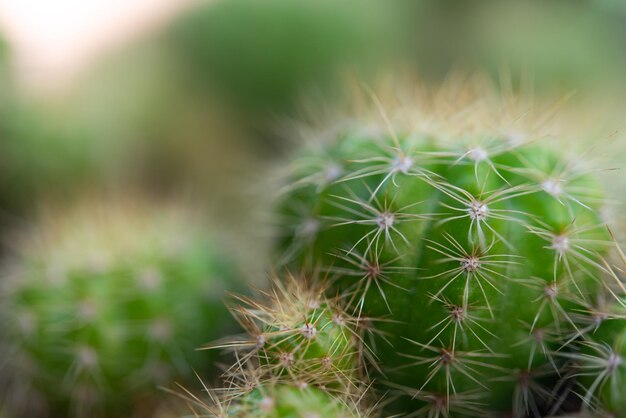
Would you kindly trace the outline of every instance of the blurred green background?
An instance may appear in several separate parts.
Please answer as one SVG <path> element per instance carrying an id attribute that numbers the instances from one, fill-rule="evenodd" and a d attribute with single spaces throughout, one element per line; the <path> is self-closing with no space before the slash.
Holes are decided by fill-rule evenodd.
<path id="1" fill-rule="evenodd" d="M 589 146 L 603 147 L 605 167 L 620 167 L 626 154 L 626 140 L 623 136 L 626 106 L 626 2 L 618 0 L 510 1 L 430 0 L 313 0 L 214 0 L 186 8 L 157 31 L 137 37 L 96 60 L 77 80 L 51 92 L 36 92 L 23 84 L 9 42 L 0 42 L 0 234 L 3 244 L 0 257 L 12 252 L 14 231 L 30 228 L 42 208 L 62 208 L 86 195 L 133 194 L 137 191 L 164 200 L 183 200 L 201 213 L 216 232 L 230 242 L 250 281 L 260 276 L 270 233 L 264 226 L 269 201 L 274 192 L 271 173 L 299 143 L 284 126 L 311 121 L 310 108 L 324 109 L 351 103 L 349 78 L 371 86 L 383 78 L 424 81 L 436 86 L 454 72 L 486 74 L 496 82 L 504 75 L 513 79 L 513 89 L 533 94 L 538 99 L 571 96 L 562 110 L 588 134 Z M 626 181 L 607 185 L 614 194 L 626 192 Z"/>
<path id="2" fill-rule="evenodd" d="M 484 71 L 497 80 L 501 73 L 511 74 L 513 80 L 531 79 L 533 94 L 557 96 L 577 92 L 571 103 L 606 108 L 601 123 L 619 123 L 626 90 L 626 8 L 620 0 L 527 2 L 505 1 L 434 0 L 352 1 L 229 0 L 207 2 L 180 13 L 156 33 L 137 38 L 98 59 L 77 81 L 52 94 L 25 94 L 12 65 L 10 44 L 1 48 L 3 93 L 0 105 L 0 199 L 3 226 L 49 199 L 67 199 L 86 188 L 118 187 L 131 183 L 162 193 L 185 190 L 213 206 L 228 207 L 221 215 L 242 219 L 236 210 L 249 195 L 250 182 L 268 161 L 281 157 L 297 144 L 279 131 L 281 119 L 300 120 L 303 105 L 350 102 L 343 82 L 348 74 L 367 84 L 385 75 L 414 73 L 421 79 L 437 84 L 453 70 Z"/>
<path id="3" fill-rule="evenodd" d="M 602 123 L 619 123 L 626 89 L 626 8 L 620 0 L 514 1 L 425 0 L 353 1 L 228 0 L 207 2 L 180 13 L 156 33 L 136 38 L 99 58 L 81 77 L 53 94 L 24 94 L 11 59 L 11 45 L 1 47 L 3 93 L 0 105 L 0 201 L 3 224 L 31 210 L 42 199 L 68 198 L 86 188 L 118 187 L 130 183 L 162 192 L 185 189 L 199 197 L 237 208 L 251 179 L 247 175 L 296 146 L 296 142 L 280 134 L 281 120 L 301 121 L 303 105 L 349 102 L 344 83 L 346 76 L 356 76 L 362 83 L 373 83 L 382 76 L 411 74 L 435 84 L 455 70 L 488 72 L 496 81 L 503 72 L 514 80 L 531 79 L 533 95 L 558 97 L 577 92 L 571 103 L 607 108 Z"/>

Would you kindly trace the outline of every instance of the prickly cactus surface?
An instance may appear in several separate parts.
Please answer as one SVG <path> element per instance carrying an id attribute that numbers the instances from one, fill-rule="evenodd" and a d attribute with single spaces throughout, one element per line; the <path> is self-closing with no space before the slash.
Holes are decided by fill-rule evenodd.
<path id="1" fill-rule="evenodd" d="M 234 355 L 235 361 L 222 375 L 224 386 L 220 389 L 208 389 L 210 402 L 199 402 L 196 396 L 191 400 L 211 417 L 257 417 L 268 418 L 325 417 L 334 418 L 363 417 L 370 413 L 358 406 L 366 390 L 367 379 L 359 375 L 362 358 L 367 355 L 366 348 L 361 342 L 363 335 L 359 330 L 356 319 L 344 311 L 340 301 L 326 296 L 320 282 L 309 283 L 302 277 L 288 276 L 283 280 L 274 279 L 270 290 L 261 292 L 260 298 L 234 296 L 231 311 L 246 332 L 243 337 L 218 342 L 210 348 L 226 349 Z"/>
<path id="2" fill-rule="evenodd" d="M 588 303 L 601 288 L 605 268 L 602 261 L 610 242 L 601 215 L 603 197 L 600 186 L 582 162 L 565 156 L 565 150 L 549 146 L 549 141 L 473 128 L 463 132 L 395 128 L 389 122 L 384 129 L 374 130 L 349 127 L 340 131 L 320 150 L 304 153 L 292 162 L 293 171 L 282 198 L 280 262 L 326 271 L 334 293 L 343 296 L 355 318 L 380 318 L 375 327 L 379 332 L 372 346 L 383 371 L 376 375 L 378 388 L 399 395 L 398 401 L 389 402 L 389 411 L 427 416 L 482 416 L 486 414 L 508 414 L 516 417 L 537 416 L 559 409 L 560 395 L 557 389 L 567 359 L 554 353 L 569 350 L 570 344 L 583 336 L 577 313 L 588 310 Z M 461 111 L 444 123 L 452 124 L 465 115 Z"/>
<path id="3" fill-rule="evenodd" d="M 238 297 L 240 304 L 233 306 L 233 312 L 249 335 L 248 344 L 252 350 L 248 355 L 256 358 L 257 373 L 275 378 L 288 377 L 306 385 L 314 384 L 330 390 L 349 391 L 356 386 L 357 367 L 359 359 L 358 345 L 358 336 L 355 319 L 342 310 L 341 305 L 331 299 L 326 298 L 319 288 L 308 288 L 299 283 L 292 277 L 286 284 L 275 281 L 272 293 L 266 294 L 267 303 L 243 297 Z"/>
<path id="4" fill-rule="evenodd" d="M 138 406 L 144 407 L 162 396 L 159 385 L 169 385 L 172 379 L 191 377 L 193 368 L 201 375 L 208 370 L 211 359 L 194 350 L 229 329 L 228 312 L 223 305 L 222 296 L 234 271 L 223 257 L 219 257 L 215 244 L 198 231 L 187 210 L 168 207 L 162 210 L 147 204 L 108 203 L 90 203 L 42 219 L 35 229 L 27 234 L 8 266 L 2 289 L 1 387 L 3 400 L 16 416 L 62 416 L 91 417 L 128 415 Z"/>
<path id="5" fill-rule="evenodd" d="M 626 399 L 625 395 L 626 369 L 626 311 L 621 308 L 621 317 L 613 318 L 603 321 L 602 325 L 584 340 L 578 343 L 581 351 L 568 355 L 573 361 L 573 374 L 579 377 L 580 385 L 578 391 L 585 402 L 585 409 L 600 409 L 608 416 L 619 417 L 626 417 Z"/>
<path id="6" fill-rule="evenodd" d="M 284 384 L 275 384 L 273 385 L 263 385 L 246 395 L 236 404 L 231 407 L 228 412 L 228 417 L 243 418 L 255 417 L 264 418 L 319 418 L 323 417 L 332 418 L 357 418 L 362 416 L 351 406 L 330 395 L 326 392 L 314 387 L 300 387 Z"/>

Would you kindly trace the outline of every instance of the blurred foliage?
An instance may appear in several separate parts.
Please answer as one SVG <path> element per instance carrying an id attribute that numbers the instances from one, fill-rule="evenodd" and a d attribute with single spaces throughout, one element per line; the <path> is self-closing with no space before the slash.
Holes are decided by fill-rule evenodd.
<path id="1" fill-rule="evenodd" d="M 626 13 L 615 13 L 617 7 L 609 7 L 610 1 L 539 1 L 519 2 L 515 1 L 426 0 L 415 2 L 407 2 L 409 20 L 404 22 L 412 28 L 413 34 L 407 44 L 416 66 L 420 71 L 434 79 L 444 78 L 453 67 L 468 67 L 486 69 L 496 75 L 503 70 L 517 76 L 532 77 L 537 92 L 595 88 L 608 85 L 623 84 L 622 75 L 626 69 Z"/>
<path id="2" fill-rule="evenodd" d="M 529 79 L 533 93 L 594 91 L 605 101 L 626 92 L 622 74 L 626 72 L 626 10 L 621 1 L 603 0 L 538 2 L 449 0 L 332 1 L 252 0 L 219 0 L 198 5 L 155 36 L 139 40 L 104 57 L 71 91 L 40 101 L 27 100 L 8 78 L 0 106 L 0 207 L 12 214 L 19 214 L 40 200 L 65 199 L 83 189 L 109 187 L 130 183 L 167 193 L 185 190 L 227 207 L 219 214 L 239 221 L 243 216 L 239 210 L 249 198 L 240 191 L 253 188 L 251 181 L 266 162 L 277 159 L 296 144 L 277 131 L 278 121 L 288 118 L 299 119 L 302 106 L 350 99 L 342 82 L 348 72 L 365 84 L 374 83 L 381 74 L 413 73 L 437 83 L 455 69 L 479 69 L 497 76 L 510 73 L 513 80 Z M 0 47 L 0 58 L 7 53 Z"/>
<path id="3" fill-rule="evenodd" d="M 27 106 L 15 104 L 4 111 L 0 126 L 0 197 L 3 209 L 16 210 L 31 201 L 34 196 L 47 195 L 51 192 L 63 195 L 76 184 L 85 180 L 86 173 L 92 170 L 102 156 L 90 149 L 88 138 L 74 125 L 66 125 L 60 120 L 34 111 Z"/>
<path id="4" fill-rule="evenodd" d="M 626 11 L 621 1 L 603 0 L 538 2 L 449 0 L 332 1 L 251 0 L 218 0 L 202 4 L 179 17 L 159 33 L 124 46 L 100 60 L 87 75 L 68 92 L 41 100 L 25 99 L 9 78 L 0 105 L 0 206 L 3 210 L 0 222 L 37 205 L 37 201 L 68 199 L 83 189 L 115 187 L 129 183 L 160 193 L 188 192 L 219 210 L 211 213 L 240 228 L 249 217 L 252 193 L 263 167 L 297 145 L 278 128 L 280 120 L 301 118 L 302 103 L 313 108 L 351 99 L 343 84 L 347 72 L 366 84 L 374 84 L 381 75 L 416 74 L 437 84 L 454 69 L 487 71 L 495 77 L 510 73 L 513 80 L 528 79 L 533 93 L 582 91 L 594 91 L 605 102 L 626 92 L 622 74 L 626 72 Z"/>
<path id="5" fill-rule="evenodd" d="M 395 32 L 393 16 L 396 9 L 387 7 L 383 3 L 366 0 L 337 2 L 328 0 L 294 2 L 290 0 L 229 0 L 207 5 L 192 12 L 183 18 L 172 28 L 169 40 L 186 65 L 191 83 L 197 88 L 204 88 L 224 94 L 226 98 L 247 109 L 277 108 L 285 111 L 287 106 L 294 104 L 294 100 L 304 87 L 329 88 L 340 70 L 347 68 L 364 74 L 379 66 L 379 62 L 388 58 Z"/>
<path id="6" fill-rule="evenodd" d="M 201 352 L 195 349 L 234 330 L 234 322 L 223 303 L 223 292 L 241 290 L 241 272 L 224 243 L 187 205 L 143 198 L 136 192 L 121 198 L 111 195 L 87 199 L 79 204 L 48 208 L 38 217 L 35 228 L 26 229 L 14 242 L 15 251 L 4 263 L 5 276 L 0 286 L 0 320 L 4 325 L 0 338 L 0 353 L 13 356 L 13 361 L 0 364 L 0 397 L 10 409 L 35 416 L 80 417 L 122 416 L 135 408 L 136 401 L 141 398 L 143 403 L 153 403 L 162 397 L 158 385 L 169 385 L 174 380 L 190 383 L 196 380 L 195 372 L 205 378 L 215 373 L 214 362 L 218 357 L 216 350 Z"/>

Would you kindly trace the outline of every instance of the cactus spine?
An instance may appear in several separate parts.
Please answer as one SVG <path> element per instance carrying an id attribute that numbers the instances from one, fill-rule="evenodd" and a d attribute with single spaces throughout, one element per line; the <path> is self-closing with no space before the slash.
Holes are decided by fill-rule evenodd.
<path id="1" fill-rule="evenodd" d="M 349 127 L 341 131 L 322 152 L 305 154 L 294 162 L 296 169 L 287 185 L 281 211 L 284 220 L 281 262 L 329 270 L 332 291 L 344 296 L 356 317 L 390 318 L 377 324 L 379 336 L 373 345 L 385 375 L 377 375 L 380 390 L 395 390 L 401 397 L 388 411 L 426 416 L 473 416 L 485 414 L 510 414 L 516 417 L 537 416 L 559 408 L 563 395 L 555 390 L 568 361 L 556 353 L 572 351 L 571 343 L 584 337 L 578 316 L 601 289 L 607 270 L 603 262 L 611 242 L 600 214 L 604 204 L 601 188 L 589 170 L 538 138 L 512 133 L 510 122 L 523 119 L 526 113 L 507 114 L 488 100 L 463 101 L 468 92 L 442 91 L 428 105 L 421 107 L 411 128 L 397 128 L 383 110 L 384 128 L 372 131 Z"/>

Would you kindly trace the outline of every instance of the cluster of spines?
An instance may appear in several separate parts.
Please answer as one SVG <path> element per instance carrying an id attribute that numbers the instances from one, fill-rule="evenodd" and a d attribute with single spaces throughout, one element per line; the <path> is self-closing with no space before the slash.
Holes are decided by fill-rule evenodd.
<path id="1" fill-rule="evenodd" d="M 603 261 L 611 244 L 599 214 L 604 199 L 588 170 L 531 141 L 496 135 L 475 136 L 478 140 L 465 142 L 441 141 L 427 134 L 399 136 L 391 129 L 379 136 L 347 131 L 327 149 L 295 161 L 293 178 L 286 188 L 280 232 L 283 237 L 281 262 L 312 267 L 326 265 L 329 276 L 355 316 L 376 314 L 394 319 L 395 311 L 414 308 L 402 304 L 412 299 L 398 294 L 417 291 L 410 279 L 440 281 L 427 292 L 428 304 L 439 304 L 444 315 L 434 323 L 413 324 L 432 331 L 429 339 L 404 341 L 415 347 L 405 354 L 414 365 L 427 365 L 420 388 L 403 388 L 415 399 L 422 399 L 426 405 L 417 409 L 426 417 L 443 403 L 425 400 L 444 399 L 446 417 L 454 400 L 472 398 L 459 408 L 482 405 L 484 414 L 492 407 L 476 400 L 487 392 L 482 370 L 491 369 L 489 386 L 501 381 L 515 382 L 511 403 L 514 416 L 539 415 L 549 408 L 559 409 L 562 394 L 549 386 L 565 372 L 564 352 L 570 352 L 570 344 L 583 338 L 589 327 L 581 313 L 601 287 L 609 270 Z M 502 287 L 506 281 L 527 289 L 526 295 L 535 295 L 524 302 L 537 310 L 509 331 L 525 330 L 526 336 L 516 343 L 525 349 L 500 354 L 489 348 L 501 330 L 490 328 L 498 313 L 492 304 L 508 297 Z M 528 251 L 522 256 L 516 254 L 517 236 L 511 236 L 506 228 L 514 224 L 525 234 L 534 236 L 538 261 Z M 516 265 L 550 263 L 544 277 L 516 277 Z M 425 249 L 439 256 L 424 274 L 413 255 Z M 471 381 L 476 389 L 458 392 L 454 381 Z M 466 352 L 457 346 L 460 339 L 475 339 L 474 348 Z M 434 379 L 442 381 L 437 392 L 428 388 Z M 523 352 L 528 356 L 523 362 L 509 360 Z M 458 221 L 464 222 L 466 240 L 461 238 Z M 532 205 L 543 205 L 540 214 L 534 214 Z M 519 208 L 514 201 L 530 196 Z M 389 326 L 381 335 L 400 330 Z M 366 302 L 375 306 L 364 311 Z M 444 173 L 455 176 L 452 182 Z M 457 300 L 446 293 L 456 293 Z M 408 338 L 401 334 L 396 341 Z"/>
<path id="2" fill-rule="evenodd" d="M 288 274 L 284 280 L 274 279 L 270 290 L 261 292 L 259 299 L 234 294 L 229 308 L 246 333 L 243 337 L 208 345 L 208 349 L 224 349 L 232 354 L 236 361 L 221 374 L 224 385 L 222 389 L 207 389 L 211 395 L 208 403 L 194 396 L 186 398 L 212 416 L 252 416 L 278 418 L 295 416 L 340 418 L 369 416 L 363 407 L 368 378 L 363 373 L 363 362 L 373 361 L 358 320 L 343 309 L 341 301 L 327 296 L 321 284 Z"/>

